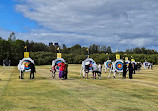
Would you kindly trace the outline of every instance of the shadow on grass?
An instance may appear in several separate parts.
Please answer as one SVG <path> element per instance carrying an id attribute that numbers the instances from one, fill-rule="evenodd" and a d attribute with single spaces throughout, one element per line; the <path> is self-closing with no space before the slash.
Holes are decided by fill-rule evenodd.
<path id="1" fill-rule="evenodd" d="M 142 111 L 142 109 L 135 108 L 125 107 L 120 107 L 116 110 L 119 111 Z"/>

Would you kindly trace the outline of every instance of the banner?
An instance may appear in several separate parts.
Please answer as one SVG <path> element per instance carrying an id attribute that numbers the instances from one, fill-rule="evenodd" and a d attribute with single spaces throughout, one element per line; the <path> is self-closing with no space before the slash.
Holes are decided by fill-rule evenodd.
<path id="1" fill-rule="evenodd" d="M 24 52 L 24 58 L 29 58 L 29 52 Z"/>
<path id="2" fill-rule="evenodd" d="M 116 60 L 120 59 L 120 54 L 116 54 Z"/>
<path id="3" fill-rule="evenodd" d="M 57 53 L 57 58 L 61 58 L 61 53 Z"/>
<path id="4" fill-rule="evenodd" d="M 131 59 L 131 62 L 135 62 L 135 60 L 133 59 Z"/>
<path id="5" fill-rule="evenodd" d="M 125 57 L 125 61 L 128 61 L 128 57 Z"/>

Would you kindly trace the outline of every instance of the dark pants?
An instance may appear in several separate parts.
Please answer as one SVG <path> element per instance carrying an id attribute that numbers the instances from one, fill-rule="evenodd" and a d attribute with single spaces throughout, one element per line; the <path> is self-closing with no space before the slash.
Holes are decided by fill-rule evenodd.
<path id="1" fill-rule="evenodd" d="M 34 79 L 34 72 L 30 72 L 30 79 Z M 31 78 L 31 76 L 33 73 L 33 78 Z"/>
<path id="2" fill-rule="evenodd" d="M 129 71 L 129 79 L 132 79 L 132 71 Z"/>
<path id="3" fill-rule="evenodd" d="M 67 79 L 67 72 L 65 72 L 65 79 Z"/>
<path id="4" fill-rule="evenodd" d="M 21 78 L 19 75 L 19 79 L 24 79 L 24 74 L 22 70 L 21 73 Z"/>
<path id="5" fill-rule="evenodd" d="M 135 68 L 133 71 L 133 74 L 135 74 Z"/>
<path id="6" fill-rule="evenodd" d="M 126 78 L 126 71 L 123 71 L 123 78 Z"/>
<path id="7" fill-rule="evenodd" d="M 65 79 L 67 79 L 67 72 L 64 71 L 64 74 L 61 76 Z"/>

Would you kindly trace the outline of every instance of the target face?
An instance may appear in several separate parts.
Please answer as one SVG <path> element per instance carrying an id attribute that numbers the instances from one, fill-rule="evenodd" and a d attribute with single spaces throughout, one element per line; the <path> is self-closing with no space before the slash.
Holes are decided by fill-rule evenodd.
<path id="1" fill-rule="evenodd" d="M 106 65 L 108 68 L 111 68 L 112 62 L 107 62 Z"/>
<path id="2" fill-rule="evenodd" d="M 57 70 L 55 71 L 59 71 L 60 66 L 63 61 L 65 64 L 65 60 L 62 58 L 58 58 L 52 61 L 52 68 L 55 64 L 56 65 L 55 69 Z"/>
<path id="3" fill-rule="evenodd" d="M 146 61 L 145 66 L 148 66 L 148 63 Z"/>
<path id="4" fill-rule="evenodd" d="M 120 71 L 123 70 L 123 63 L 121 62 L 117 62 L 116 65 L 116 69 Z"/>
<path id="5" fill-rule="evenodd" d="M 94 62 L 90 61 L 90 65 L 89 70 L 92 70 L 92 64 L 94 64 Z"/>
<path id="6" fill-rule="evenodd" d="M 128 68 L 129 65 L 129 62 L 125 62 Z"/>
<path id="7" fill-rule="evenodd" d="M 59 65 L 61 64 L 61 60 L 59 60 L 55 63 L 57 64 L 57 68 L 59 71 Z"/>
<path id="8" fill-rule="evenodd" d="M 26 60 L 22 63 L 26 66 L 25 67 L 24 66 L 25 70 L 29 70 L 31 68 L 28 66 L 30 61 Z"/>
<path id="9" fill-rule="evenodd" d="M 31 71 L 30 67 L 29 66 L 30 63 L 33 63 L 34 65 L 34 60 L 33 60 L 30 58 L 23 58 L 23 59 L 19 61 L 18 68 L 18 70 L 27 72 Z"/>

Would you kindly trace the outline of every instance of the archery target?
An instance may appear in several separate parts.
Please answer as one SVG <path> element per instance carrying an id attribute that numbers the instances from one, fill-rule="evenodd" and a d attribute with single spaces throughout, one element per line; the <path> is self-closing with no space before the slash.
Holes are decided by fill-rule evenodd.
<path id="1" fill-rule="evenodd" d="M 22 67 L 20 66 L 24 65 L 25 72 L 29 72 L 30 71 L 30 67 L 28 67 L 29 63 L 29 62 L 34 64 L 34 60 L 33 60 L 30 58 L 23 58 L 23 59 L 19 61 L 18 68 L 18 70 L 24 70 L 20 68 Z"/>
<path id="2" fill-rule="evenodd" d="M 111 68 L 111 62 L 107 62 L 107 67 L 110 68 Z"/>
<path id="3" fill-rule="evenodd" d="M 89 61 L 90 63 L 89 71 L 90 70 L 92 70 L 92 65 L 95 63 L 93 61 Z"/>
<path id="4" fill-rule="evenodd" d="M 27 65 L 31 64 L 29 62 L 31 61 L 26 61 L 28 60 L 24 61 L 23 63 L 25 67 L 24 66 L 25 70 L 29 70 L 31 68 Z"/>
<path id="5" fill-rule="evenodd" d="M 145 64 L 146 68 L 148 66 L 148 62 L 146 62 Z"/>
<path id="6" fill-rule="evenodd" d="M 52 61 L 52 65 L 53 67 L 56 63 L 57 65 L 56 70 L 59 71 L 59 66 L 63 60 L 64 64 L 65 62 L 66 61 L 62 58 L 58 58 Z"/>
<path id="7" fill-rule="evenodd" d="M 146 68 L 149 66 L 149 62 L 144 62 L 143 64 L 145 69 Z"/>
<path id="8" fill-rule="evenodd" d="M 118 62 L 116 63 L 116 67 L 118 70 L 122 70 L 123 69 L 123 65 L 122 62 Z"/>
<path id="9" fill-rule="evenodd" d="M 114 67 L 117 72 L 123 72 L 123 61 L 121 60 L 116 60 L 114 64 L 115 67 Z"/>
<path id="10" fill-rule="evenodd" d="M 106 68 L 111 69 L 112 64 L 111 60 L 107 60 L 104 65 L 105 65 Z"/>
<path id="11" fill-rule="evenodd" d="M 90 71 L 92 71 L 93 64 L 97 64 L 96 63 L 92 58 L 88 58 L 82 62 L 82 69 L 85 69 L 85 66 L 86 62 L 90 62 L 89 72 Z"/>
<path id="12" fill-rule="evenodd" d="M 61 60 L 59 60 L 56 62 L 57 66 L 58 71 L 59 69 L 59 64 L 61 64 Z"/>

